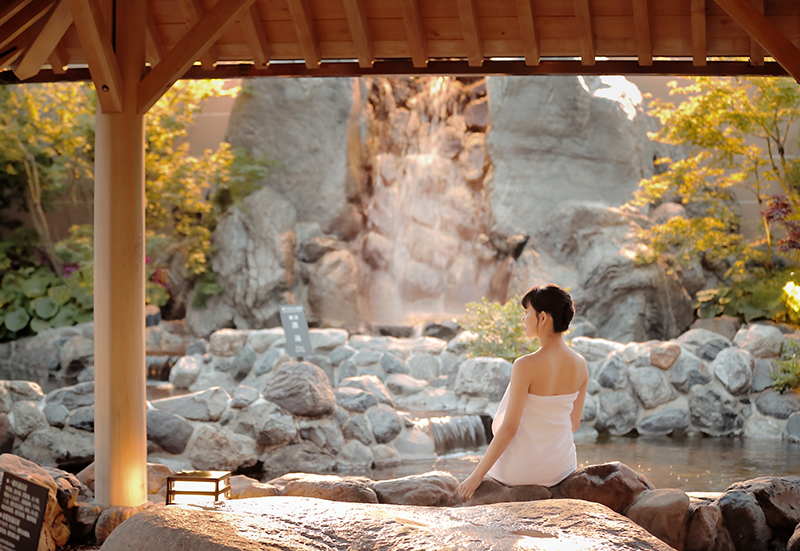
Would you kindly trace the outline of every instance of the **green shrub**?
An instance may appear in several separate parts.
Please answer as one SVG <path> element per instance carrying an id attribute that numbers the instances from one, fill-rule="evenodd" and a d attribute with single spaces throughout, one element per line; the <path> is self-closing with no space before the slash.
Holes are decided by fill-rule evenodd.
<path id="1" fill-rule="evenodd" d="M 800 359 L 797 354 L 800 354 L 800 344 L 793 340 L 785 339 L 781 359 L 774 364 L 778 371 L 771 374 L 775 389 L 782 393 L 787 390 L 800 390 Z"/>
<path id="2" fill-rule="evenodd" d="M 762 267 L 756 267 L 743 274 L 734 274 L 731 285 L 698 291 L 696 306 L 700 318 L 712 318 L 719 315 L 740 316 L 748 322 L 760 319 L 766 319 L 797 324 L 797 315 L 791 307 L 785 288 L 787 282 L 800 282 L 800 277 L 795 276 L 795 269 L 787 269 L 771 272 Z"/>
<path id="3" fill-rule="evenodd" d="M 469 357 L 483 356 L 488 357 L 500 357 L 512 362 L 520 356 L 536 351 L 539 347 L 537 339 L 530 339 L 525 336 L 524 327 L 521 319 L 524 311 L 520 304 L 521 297 L 515 295 L 504 304 L 489 301 L 484 297 L 481 302 L 471 302 L 466 304 L 466 317 L 462 327 L 478 335 L 475 339 L 466 346 Z"/>
<path id="4" fill-rule="evenodd" d="M 26 267 L 15 271 L 6 272 L 0 284 L 0 340 L 10 340 L 37 333 L 45 329 L 61 326 L 72 325 L 92 320 L 93 297 L 91 289 L 85 287 L 78 276 L 67 278 L 59 277 L 47 268 Z"/>

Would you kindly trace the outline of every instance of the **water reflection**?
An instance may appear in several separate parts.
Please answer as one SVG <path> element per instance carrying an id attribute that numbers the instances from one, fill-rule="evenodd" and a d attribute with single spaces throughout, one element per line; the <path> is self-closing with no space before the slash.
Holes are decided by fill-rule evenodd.
<path id="1" fill-rule="evenodd" d="M 760 476 L 800 476 L 800 443 L 759 439 L 690 437 L 679 439 L 660 437 L 601 437 L 595 440 L 576 442 L 579 466 L 615 461 L 620 461 L 645 475 L 656 488 L 677 488 L 687 491 L 723 491 L 732 483 Z M 435 470 L 449 471 L 461 481 L 468 476 L 485 451 L 485 446 L 479 450 L 445 455 L 435 461 L 406 463 L 398 467 L 373 471 L 372 479 L 380 480 Z"/>

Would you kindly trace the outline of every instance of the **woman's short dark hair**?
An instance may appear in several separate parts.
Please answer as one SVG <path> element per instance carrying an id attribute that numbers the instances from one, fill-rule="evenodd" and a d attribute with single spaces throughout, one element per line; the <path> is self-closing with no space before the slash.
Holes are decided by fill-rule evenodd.
<path id="1" fill-rule="evenodd" d="M 531 288 L 522 298 L 521 303 L 524 308 L 531 306 L 536 312 L 545 312 L 551 315 L 553 319 L 553 332 L 560 333 L 566 331 L 574 316 L 575 310 L 573 301 L 570 295 L 561 287 L 557 285 L 545 285 Z"/>

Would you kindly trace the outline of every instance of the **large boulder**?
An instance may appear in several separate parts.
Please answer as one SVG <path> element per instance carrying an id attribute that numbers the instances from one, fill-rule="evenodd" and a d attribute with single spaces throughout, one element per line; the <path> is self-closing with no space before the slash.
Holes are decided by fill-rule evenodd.
<path id="1" fill-rule="evenodd" d="M 437 471 L 389 480 L 375 482 L 373 488 L 381 503 L 404 505 L 442 506 L 449 506 L 457 503 L 459 482 L 451 473 Z"/>
<path id="2" fill-rule="evenodd" d="M 190 424 L 181 417 L 177 415 L 155 409 L 148 409 L 146 414 L 147 438 L 159 446 L 165 451 L 172 454 L 180 454 L 185 450 L 194 429 Z"/>
<path id="3" fill-rule="evenodd" d="M 295 415 L 315 417 L 332 413 L 335 407 L 335 400 L 334 393 L 329 380 L 322 369 L 312 364 L 304 362 L 281 364 L 269 373 L 266 387 L 263 393 L 264 398 L 273 402 Z"/>
<path id="4" fill-rule="evenodd" d="M 492 401 L 500 401 L 510 380 L 512 365 L 508 361 L 498 358 L 488 358 L 479 357 L 469 359 L 462 363 L 456 376 L 454 389 L 457 394 L 480 397 L 484 397 Z"/>
<path id="5" fill-rule="evenodd" d="M 599 432 L 608 432 L 613 435 L 625 435 L 635 428 L 640 410 L 639 405 L 629 391 L 625 390 L 618 390 L 601 393 L 599 401 L 597 420 L 594 426 Z"/>
<path id="6" fill-rule="evenodd" d="M 722 388 L 712 384 L 701 386 L 694 386 L 691 390 L 689 396 L 689 404 L 691 424 L 704 433 L 713 436 L 721 436 L 741 433 L 744 423 L 744 418 L 742 414 L 742 408 L 737 401 Z"/>
<path id="7" fill-rule="evenodd" d="M 372 480 L 358 477 L 343 477 L 332 475 L 321 475 L 302 473 L 291 473 L 268 482 L 270 484 L 283 489 L 283 495 L 292 496 L 318 498 L 333 501 L 363 503 L 379 503 L 375 492 L 372 488 Z"/>
<path id="8" fill-rule="evenodd" d="M 131 542 L 148 551 L 223 551 L 232 549 L 251 551 L 278 548 L 288 551 L 323 548 L 332 551 L 374 548 L 393 550 L 439 551 L 443 549 L 492 549 L 498 551 L 526 549 L 592 549 L 598 551 L 667 551 L 671 548 L 628 519 L 599 504 L 573 500 L 546 500 L 456 508 L 419 507 L 382 504 L 347 503 L 310 498 L 281 496 L 264 499 L 233 500 L 217 508 L 152 507 L 127 520 L 116 529 L 105 542 L 103 551 L 123 551 L 131 548 Z M 365 541 L 365 534 L 370 534 L 369 541 Z"/>
<path id="9" fill-rule="evenodd" d="M 205 336 L 221 328 L 234 326 L 240 329 L 276 326 L 279 322 L 279 305 L 289 302 L 295 279 L 295 208 L 279 193 L 268 186 L 248 196 L 247 205 L 231 207 L 215 229 L 213 240 L 218 250 L 212 259 L 212 267 L 223 293 L 209 298 L 205 309 L 197 309 L 190 305 L 187 310 L 187 327 L 197 336 Z"/>
<path id="10" fill-rule="evenodd" d="M 730 533 L 736 551 L 767 551 L 769 542 L 769 530 L 764 513 L 753 495 L 743 490 L 728 490 L 712 504 L 720 508 L 727 528 Z"/>
<path id="11" fill-rule="evenodd" d="M 679 551 L 683 551 L 686 534 L 688 526 L 690 500 L 686 493 L 677 489 L 657 489 L 655 490 L 647 490 L 640 493 L 626 511 L 626 516 L 652 534 Z"/>
<path id="12" fill-rule="evenodd" d="M 85 431 L 70 429 L 61 430 L 53 429 L 34 431 L 13 452 L 41 466 L 50 466 L 62 468 L 73 468 L 90 464 L 94 457 L 94 434 Z"/>
<path id="13" fill-rule="evenodd" d="M 298 431 L 294 418 L 275 403 L 264 400 L 259 400 L 239 412 L 229 425 L 235 433 L 242 434 L 251 438 L 259 445 L 268 446 L 274 446 L 288 443 L 296 437 Z"/>
<path id="14" fill-rule="evenodd" d="M 198 421 L 213 422 L 218 421 L 226 408 L 230 395 L 223 389 L 217 387 L 185 395 L 153 400 L 151 403 L 156 409 L 181 416 L 187 419 Z"/>
<path id="15" fill-rule="evenodd" d="M 736 334 L 733 340 L 735 345 L 749 352 L 753 357 L 762 358 L 776 357 L 780 355 L 784 338 L 782 332 L 776 327 L 763 324 L 753 324 L 741 328 Z"/>
<path id="16" fill-rule="evenodd" d="M 227 428 L 206 424 L 197 428 L 188 456 L 194 469 L 207 470 L 227 470 L 234 471 L 251 467 L 257 462 L 255 443 L 252 438 L 232 432 Z"/>
<path id="17" fill-rule="evenodd" d="M 336 466 L 335 458 L 322 450 L 311 441 L 302 441 L 299 443 L 268 450 L 260 458 L 263 463 L 263 472 L 266 477 L 275 477 L 294 472 L 323 473 L 333 472 Z"/>
<path id="18" fill-rule="evenodd" d="M 358 262 L 353 254 L 346 250 L 337 250 L 327 254 L 310 269 L 310 278 L 308 292 L 308 299 L 311 310 L 316 317 L 334 323 L 342 323 L 353 326 L 357 325 L 360 319 L 359 310 L 359 288 L 358 283 L 360 279 Z"/>
<path id="19" fill-rule="evenodd" d="M 748 391 L 751 386 L 753 374 L 754 362 L 752 357 L 748 351 L 732 348 L 721 350 L 709 367 L 709 371 L 713 373 L 722 383 L 729 392 L 734 395 L 739 395 Z"/>
<path id="20" fill-rule="evenodd" d="M 617 512 L 623 513 L 643 491 L 654 489 L 648 480 L 643 476 L 622 463 L 616 461 L 598 465 L 591 465 L 577 470 L 551 489 L 554 498 L 560 498 L 581 499 L 600 503 Z"/>
<path id="21" fill-rule="evenodd" d="M 668 382 L 661 369 L 654 367 L 635 368 L 630 368 L 629 375 L 633 391 L 647 409 L 652 409 L 659 405 L 667 402 L 671 400 L 676 396 L 676 392 Z"/>

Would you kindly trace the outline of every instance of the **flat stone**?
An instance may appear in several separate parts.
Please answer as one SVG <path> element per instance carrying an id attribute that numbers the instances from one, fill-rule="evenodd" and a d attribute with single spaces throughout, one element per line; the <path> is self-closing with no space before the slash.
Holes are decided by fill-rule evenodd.
<path id="1" fill-rule="evenodd" d="M 361 376 L 348 377 L 342 380 L 339 384 L 339 388 L 346 387 L 361 389 L 374 395 L 377 399 L 379 403 L 394 406 L 392 398 L 383 382 L 376 375 L 359 375 Z"/>
<path id="2" fill-rule="evenodd" d="M 591 549 L 595 551 L 670 551 L 669 547 L 628 519 L 597 504 L 573 500 L 563 501 L 547 500 L 457 508 L 414 507 L 378 504 L 344 503 L 303 497 L 275 497 L 267 499 L 232 500 L 213 508 L 173 507 L 152 507 L 121 524 L 105 542 L 104 551 L 131 550 L 131 542 L 136 542 L 137 548 L 152 551 L 225 551 L 233 549 L 244 551 L 320 549 L 322 544 L 329 551 L 367 549 L 412 549 L 416 551 L 439 551 L 447 549 L 511 551 L 523 548 L 532 550 L 559 549 Z"/>
<path id="3" fill-rule="evenodd" d="M 754 397 L 754 402 L 756 407 L 760 413 L 779 419 L 787 419 L 794 413 L 800 411 L 800 394 L 791 390 L 785 391 L 783 394 L 773 390 L 769 390 L 759 394 Z"/>
<path id="4" fill-rule="evenodd" d="M 622 348 L 625 345 L 613 341 L 597 338 L 577 337 L 570 340 L 574 350 L 583 356 L 588 362 L 595 361 L 603 361 L 611 353 Z"/>
<path id="5" fill-rule="evenodd" d="M 271 497 L 281 495 L 281 490 L 273 485 L 262 483 L 255 479 L 244 475 L 235 475 L 230 477 L 231 493 L 231 499 L 241 499 L 267 497 Z"/>
<path id="6" fill-rule="evenodd" d="M 526 501 L 533 501 L 552 498 L 552 494 L 547 487 L 536 485 L 512 486 L 507 486 L 487 476 L 481 483 L 470 498 L 464 504 L 468 506 L 482 505 L 507 502 Z"/>
<path id="7" fill-rule="evenodd" d="M 60 404 L 70 410 L 80 407 L 94 404 L 94 382 L 88 382 L 58 389 L 49 393 L 46 400 L 47 404 Z"/>
<path id="8" fill-rule="evenodd" d="M 676 339 L 678 343 L 684 346 L 704 361 L 713 361 L 721 350 L 731 346 L 731 341 L 719 334 L 706 329 L 691 329 Z"/>
<path id="9" fill-rule="evenodd" d="M 209 352 L 215 356 L 225 356 L 223 357 L 235 356 L 246 343 L 251 332 L 250 330 L 228 329 L 222 329 L 213 332 L 209 338 Z"/>
<path id="10" fill-rule="evenodd" d="M 391 375 L 386 379 L 386 386 L 393 394 L 401 396 L 409 396 L 419 392 L 428 387 L 428 383 L 423 380 L 417 379 L 409 375 L 399 374 Z"/>
<path id="11" fill-rule="evenodd" d="M 42 430 L 31 433 L 25 441 L 15 450 L 16 454 L 42 466 L 50 466 L 62 468 L 80 466 L 90 463 L 94 457 L 94 435 L 88 432 L 71 429 L 60 430 L 52 428 L 48 430 Z"/>
<path id="12" fill-rule="evenodd" d="M 458 494 L 459 482 L 452 474 L 438 471 L 433 471 L 424 474 L 412 475 L 400 478 L 375 482 L 373 487 L 380 502 L 399 505 L 448 506 L 458 503 Z"/>
<path id="13" fill-rule="evenodd" d="M 378 404 L 378 398 L 373 394 L 365 390 L 352 387 L 341 386 L 336 390 L 334 394 L 337 405 L 351 411 L 362 413 L 368 409 Z"/>
<path id="14" fill-rule="evenodd" d="M 166 398 L 151 401 L 151 405 L 157 409 L 178 415 L 191 420 L 213 422 L 219 420 L 226 408 L 230 396 L 224 389 L 217 387 L 185 395 Z"/>
<path id="15" fill-rule="evenodd" d="M 681 349 L 680 345 L 672 342 L 666 342 L 659 344 L 650 349 L 650 361 L 652 365 L 661 369 L 666 370 L 671 367 L 681 354 Z"/>
<path id="16" fill-rule="evenodd" d="M 263 463 L 263 472 L 266 477 L 275 477 L 294 472 L 329 473 L 334 471 L 336 465 L 335 460 L 331 455 L 324 452 L 312 442 L 304 441 L 299 443 L 277 448 L 264 453 L 260 458 Z"/>
<path id="17" fill-rule="evenodd" d="M 665 407 L 654 412 L 644 417 L 639 421 L 638 428 L 642 434 L 653 435 L 667 435 L 677 430 L 680 431 L 687 429 L 689 425 L 689 414 L 687 410 L 679 407 Z"/>
<path id="18" fill-rule="evenodd" d="M 333 475 L 319 475 L 303 473 L 291 473 L 271 481 L 270 484 L 283 488 L 283 494 L 287 496 L 318 498 L 333 501 L 359 503 L 378 503 L 377 495 L 371 486 L 372 481 L 362 477 L 344 477 Z"/>
<path id="19" fill-rule="evenodd" d="M 743 322 L 737 317 L 724 315 L 713 318 L 702 318 L 698 319 L 691 325 L 690 329 L 703 329 L 715 332 L 732 341 Z"/>

